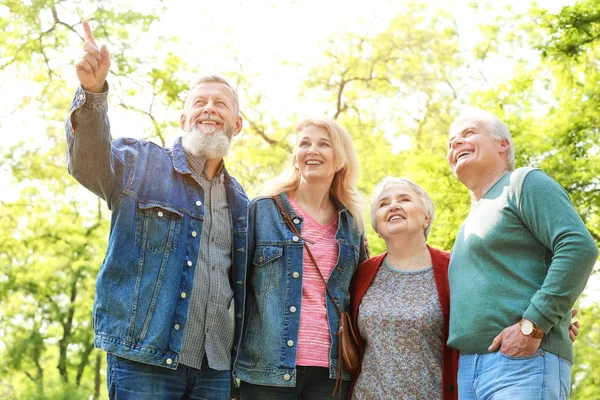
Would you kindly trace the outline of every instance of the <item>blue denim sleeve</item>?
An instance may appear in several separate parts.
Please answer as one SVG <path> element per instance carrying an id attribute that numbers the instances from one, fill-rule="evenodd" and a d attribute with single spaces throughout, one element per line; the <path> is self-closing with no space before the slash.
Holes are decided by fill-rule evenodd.
<path id="1" fill-rule="evenodd" d="M 113 206 L 123 189 L 120 178 L 126 173 L 125 153 L 113 147 L 107 111 L 108 107 L 107 102 L 108 86 L 104 93 L 85 92 L 80 86 L 76 91 L 65 126 L 67 142 L 67 165 L 69 173 L 82 185 L 103 199 L 108 202 L 109 209 Z"/>

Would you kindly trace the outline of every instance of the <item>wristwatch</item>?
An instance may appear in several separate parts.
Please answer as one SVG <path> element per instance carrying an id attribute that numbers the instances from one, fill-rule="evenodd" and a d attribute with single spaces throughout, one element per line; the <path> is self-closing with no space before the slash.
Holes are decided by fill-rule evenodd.
<path id="1" fill-rule="evenodd" d="M 520 322 L 520 329 L 522 334 L 538 339 L 542 339 L 544 335 L 544 333 L 541 329 L 536 327 L 534 323 L 528 319 L 522 318 Z"/>

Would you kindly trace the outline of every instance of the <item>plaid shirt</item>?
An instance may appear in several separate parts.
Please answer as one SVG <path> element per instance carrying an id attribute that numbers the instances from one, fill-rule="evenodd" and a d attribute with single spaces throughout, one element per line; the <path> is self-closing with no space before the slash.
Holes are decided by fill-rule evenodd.
<path id="1" fill-rule="evenodd" d="M 234 331 L 233 293 L 230 282 L 232 242 L 232 227 L 230 210 L 227 202 L 224 182 L 223 163 L 213 180 L 209 180 L 206 173 L 207 165 L 206 158 L 185 153 L 194 177 L 204 190 L 204 220 L 200 243 L 200 248 L 188 314 L 188 322 L 185 328 L 180 363 L 199 370 L 205 353 L 211 370 L 229 370 L 231 366 L 231 351 L 233 343 Z"/>

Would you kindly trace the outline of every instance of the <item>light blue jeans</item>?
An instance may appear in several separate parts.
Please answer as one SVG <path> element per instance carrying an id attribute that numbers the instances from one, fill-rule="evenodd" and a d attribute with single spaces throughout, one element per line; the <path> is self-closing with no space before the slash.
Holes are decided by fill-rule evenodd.
<path id="1" fill-rule="evenodd" d="M 458 384 L 459 400 L 502 400 L 507 399 L 534 400 L 559 400 L 568 399 L 570 392 L 571 363 L 566 359 L 540 349 L 533 355 L 525 357 L 513 357 L 504 355 L 499 351 L 487 354 L 461 355 L 459 359 Z"/>

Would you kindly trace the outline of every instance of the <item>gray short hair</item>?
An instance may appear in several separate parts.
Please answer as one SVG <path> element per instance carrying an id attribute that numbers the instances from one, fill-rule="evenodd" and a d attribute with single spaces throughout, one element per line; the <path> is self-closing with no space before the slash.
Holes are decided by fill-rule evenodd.
<path id="1" fill-rule="evenodd" d="M 384 190 L 390 186 L 399 185 L 404 185 L 408 186 L 410 190 L 416 194 L 423 208 L 425 215 L 429 218 L 429 222 L 424 232 L 425 238 L 427 238 L 431 230 L 435 215 L 435 209 L 433 201 L 427 192 L 421 187 L 409 179 L 400 177 L 386 177 L 377 184 L 373 190 L 371 198 L 371 206 L 370 208 L 371 224 L 373 228 L 377 233 L 376 220 L 375 215 L 379 198 Z"/>
<path id="2" fill-rule="evenodd" d="M 211 74 L 211 75 L 202 76 L 193 83 L 190 87 L 185 101 L 184 110 L 187 110 L 189 106 L 188 102 L 190 94 L 194 88 L 203 83 L 219 83 L 224 85 L 228 87 L 231 91 L 234 97 L 234 105 L 235 111 L 238 116 L 240 111 L 238 95 L 234 88 L 232 87 L 226 79 L 218 75 Z"/>
<path id="3" fill-rule="evenodd" d="M 507 161 L 511 171 L 515 169 L 515 151 L 511 133 L 507 125 L 492 113 L 479 109 L 474 109 L 462 114 L 454 120 L 450 128 L 450 135 L 457 134 L 456 130 L 465 125 L 466 124 L 471 124 L 473 125 L 482 124 L 487 128 L 490 135 L 498 141 L 505 139 L 509 142 L 509 149 L 507 153 Z"/>

